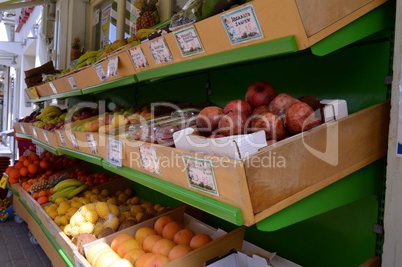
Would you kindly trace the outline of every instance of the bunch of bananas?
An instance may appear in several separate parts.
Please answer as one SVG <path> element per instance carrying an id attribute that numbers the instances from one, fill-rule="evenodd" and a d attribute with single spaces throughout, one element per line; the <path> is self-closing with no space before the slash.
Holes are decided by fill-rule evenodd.
<path id="1" fill-rule="evenodd" d="M 59 107 L 55 106 L 51 106 L 44 109 L 43 109 L 40 115 L 36 117 L 37 121 L 33 122 L 33 126 L 38 128 L 42 128 L 47 124 L 55 124 L 66 121 L 65 120 L 67 115 L 67 112 L 63 112 Z"/>
<path id="2" fill-rule="evenodd" d="M 49 106 L 45 108 L 44 108 L 38 116 L 36 116 L 36 119 L 41 120 L 48 117 L 54 117 L 62 115 L 63 112 L 62 111 L 58 106 Z"/>
<path id="3" fill-rule="evenodd" d="M 79 180 L 75 179 L 65 179 L 57 184 L 53 189 L 53 193 L 49 200 L 54 203 L 56 199 L 62 197 L 69 199 L 73 198 L 75 196 L 80 193 L 84 191 L 89 188 L 88 184 L 85 184 Z"/>

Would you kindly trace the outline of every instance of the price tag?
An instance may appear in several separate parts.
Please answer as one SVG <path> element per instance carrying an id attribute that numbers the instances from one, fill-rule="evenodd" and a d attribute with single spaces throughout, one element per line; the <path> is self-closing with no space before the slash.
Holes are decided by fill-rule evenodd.
<path id="1" fill-rule="evenodd" d="M 258 39 L 263 37 L 261 29 L 259 24 L 252 4 L 250 4 L 234 11 L 221 15 L 221 19 L 231 43 L 234 44 L 242 43 L 248 41 Z"/>
<path id="2" fill-rule="evenodd" d="M 182 156 L 184 163 L 186 172 L 189 184 L 190 187 L 215 195 L 219 195 L 215 177 L 212 163 L 210 160 L 197 158 L 190 156 L 184 155 Z"/>
<path id="3" fill-rule="evenodd" d="M 48 136 L 48 133 L 45 131 L 43 131 L 44 139 L 45 137 L 45 141 L 47 144 L 51 144 L 50 143 Z"/>
<path id="4" fill-rule="evenodd" d="M 25 130 L 24 125 L 21 124 L 20 126 L 21 130 L 22 133 L 25 134 L 26 134 Z"/>
<path id="5" fill-rule="evenodd" d="M 39 99 L 39 97 L 36 87 L 33 87 L 29 88 L 29 89 L 34 99 Z"/>
<path id="6" fill-rule="evenodd" d="M 148 41 L 149 48 L 154 59 L 156 63 L 156 64 L 160 64 L 168 62 L 173 60 L 173 58 L 167 45 L 163 37 L 162 38 L 158 38 Z"/>
<path id="7" fill-rule="evenodd" d="M 90 152 L 94 154 L 98 154 L 98 151 L 96 142 L 94 138 L 93 134 L 86 134 L 86 137 L 88 145 Z"/>
<path id="8" fill-rule="evenodd" d="M 140 146 L 140 155 L 143 168 L 149 172 L 158 174 L 160 175 L 161 174 L 160 167 L 160 163 L 156 152 L 156 148 L 150 145 L 145 144 Z"/>
<path id="9" fill-rule="evenodd" d="M 129 51 L 131 58 L 136 68 L 141 69 L 149 66 L 149 64 L 140 46 L 136 46 L 131 48 L 130 47 Z"/>
<path id="10" fill-rule="evenodd" d="M 3 175 L 0 181 L 0 188 L 1 188 L 5 189 L 7 186 L 8 177 L 6 173 L 3 173 Z"/>
<path id="11" fill-rule="evenodd" d="M 118 55 L 111 57 L 108 58 L 108 62 L 107 77 L 116 76 L 118 73 Z"/>
<path id="12" fill-rule="evenodd" d="M 55 86 L 52 82 L 49 82 L 49 86 L 50 86 L 54 94 L 58 94 L 58 92 Z"/>
<path id="13" fill-rule="evenodd" d="M 60 141 L 62 146 L 66 147 L 65 137 L 64 136 L 63 132 L 59 131 L 55 131 L 58 133 Z"/>
<path id="14" fill-rule="evenodd" d="M 193 55 L 205 52 L 200 39 L 194 26 L 191 26 L 184 29 L 174 32 L 174 36 L 179 47 L 182 55 L 184 57 Z"/>
<path id="15" fill-rule="evenodd" d="M 100 79 L 102 81 L 106 80 L 107 77 L 104 69 L 102 65 L 100 64 L 102 63 L 96 63 L 98 64 L 94 64 L 94 67 L 95 71 Z"/>
<path id="16" fill-rule="evenodd" d="M 68 133 L 72 144 L 75 149 L 79 150 L 79 148 L 77 140 L 74 133 L 70 132 Z"/>
<path id="17" fill-rule="evenodd" d="M 38 139 L 38 135 L 35 127 L 33 126 L 31 126 L 32 128 L 33 137 L 36 139 Z"/>
<path id="18" fill-rule="evenodd" d="M 78 87 L 73 77 L 74 76 L 68 76 L 67 78 L 70 85 L 72 89 L 76 90 L 77 88 L 78 90 Z"/>
<path id="19" fill-rule="evenodd" d="M 111 138 L 109 138 L 108 147 L 108 153 L 107 158 L 108 162 L 116 166 L 121 167 L 122 165 L 122 143 L 118 140 Z"/>

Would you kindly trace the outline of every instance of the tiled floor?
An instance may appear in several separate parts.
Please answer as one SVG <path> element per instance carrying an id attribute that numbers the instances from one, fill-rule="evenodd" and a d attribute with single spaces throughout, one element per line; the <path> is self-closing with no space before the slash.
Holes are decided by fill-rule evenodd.
<path id="1" fill-rule="evenodd" d="M 19 223 L 15 222 L 14 217 L 10 217 L 4 222 L 0 222 L 0 267 L 48 267 L 52 266 L 50 261 L 40 246 L 31 243 L 30 236 L 31 235 L 25 222 Z M 33 238 L 33 242 L 37 241 Z"/>

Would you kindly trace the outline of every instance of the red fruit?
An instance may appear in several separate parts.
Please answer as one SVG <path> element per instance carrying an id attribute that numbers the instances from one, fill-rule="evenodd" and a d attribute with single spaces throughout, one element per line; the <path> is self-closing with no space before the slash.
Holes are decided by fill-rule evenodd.
<path id="1" fill-rule="evenodd" d="M 285 138 L 286 134 L 286 130 L 282 123 L 280 118 L 276 115 L 270 112 L 265 112 L 265 113 L 257 115 L 252 119 L 251 126 L 251 131 L 254 132 L 261 130 L 264 130 L 266 135 L 266 140 L 272 140 L 270 139 L 280 140 Z"/>
<path id="2" fill-rule="evenodd" d="M 200 112 L 197 117 L 196 122 L 197 127 L 199 132 L 203 135 L 207 136 L 217 129 L 219 121 L 224 114 L 223 109 L 219 107 L 213 106 L 209 106 L 200 111 Z"/>
<path id="3" fill-rule="evenodd" d="M 266 112 L 270 111 L 269 108 L 269 106 L 267 105 L 263 105 L 261 106 L 260 106 L 253 110 L 255 111 L 252 112 L 252 116 L 255 115 L 262 114 Z"/>
<path id="4" fill-rule="evenodd" d="M 233 135 L 237 135 L 246 133 L 246 123 L 249 117 L 249 116 L 244 113 L 240 112 L 230 112 L 222 117 L 218 124 L 219 134 L 222 135 L 226 136 Z"/>
<path id="5" fill-rule="evenodd" d="M 319 119 L 315 118 L 313 108 L 307 104 L 303 102 L 299 102 L 290 106 L 286 112 L 285 117 L 285 124 L 287 128 L 292 134 L 296 134 L 310 129 L 322 123 Z"/>
<path id="6" fill-rule="evenodd" d="M 280 117 L 283 122 L 286 111 L 291 105 L 295 103 L 300 102 L 301 101 L 297 99 L 290 95 L 285 93 L 281 93 L 273 99 L 269 105 L 269 111 Z"/>
<path id="7" fill-rule="evenodd" d="M 260 81 L 262 82 L 256 82 L 249 86 L 249 87 L 245 95 L 245 99 L 250 105 L 254 109 L 262 105 L 269 105 L 270 102 L 276 97 L 277 93 L 275 89 L 271 83 L 264 81 Z"/>
<path id="8" fill-rule="evenodd" d="M 224 108 L 224 113 L 227 114 L 231 112 L 240 112 L 246 114 L 246 116 L 250 116 L 252 112 L 252 109 L 250 105 L 244 100 L 239 99 L 237 100 L 233 100 L 228 103 Z"/>

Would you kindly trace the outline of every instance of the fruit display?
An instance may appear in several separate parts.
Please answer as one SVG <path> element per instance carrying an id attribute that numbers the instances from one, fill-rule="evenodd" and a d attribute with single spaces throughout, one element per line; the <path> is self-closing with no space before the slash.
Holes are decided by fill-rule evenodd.
<path id="1" fill-rule="evenodd" d="M 144 226 L 137 229 L 134 234 L 125 233 L 121 233 L 114 236 L 110 243 L 96 243 L 89 247 L 85 255 L 91 266 L 104 266 L 101 264 L 110 264 L 107 266 L 122 266 L 116 264 L 125 264 L 124 266 L 144 267 L 157 266 L 162 266 L 183 256 L 190 252 L 207 244 L 213 240 L 210 235 L 203 233 L 196 233 L 192 230 L 184 226 L 183 223 L 176 221 L 171 215 L 161 215 L 155 222 L 153 227 Z"/>
<path id="2" fill-rule="evenodd" d="M 55 131 L 56 129 L 60 129 L 64 124 L 66 118 L 67 112 L 66 112 L 62 110 L 57 106 L 49 106 L 41 110 L 40 114 L 36 116 L 36 120 L 37 121 L 33 122 L 33 126 L 49 131 Z"/>
<path id="3" fill-rule="evenodd" d="M 135 6 L 140 10 L 140 14 L 136 21 L 136 25 L 137 31 L 143 29 L 148 29 L 154 26 L 158 23 L 159 23 L 159 16 L 157 8 L 157 4 L 159 0 L 138 0 L 140 1 L 136 1 Z"/>
<path id="4" fill-rule="evenodd" d="M 39 110 L 35 110 L 33 111 L 32 111 L 30 115 L 24 117 L 19 119 L 18 122 L 32 123 L 36 121 L 36 116 L 40 114 Z"/>
<path id="5" fill-rule="evenodd" d="M 79 37 L 75 37 L 73 40 L 71 47 L 70 58 L 71 61 L 78 59 L 81 55 L 81 47 L 80 43 L 81 41 Z"/>
<path id="6" fill-rule="evenodd" d="M 287 137 L 310 129 L 322 123 L 321 114 L 315 111 L 320 108 L 319 99 L 314 97 L 305 97 L 298 99 L 288 94 L 284 93 L 279 94 L 271 83 L 264 81 L 260 81 L 254 83 L 249 86 L 245 94 L 245 99 L 238 99 L 229 101 L 223 109 L 216 106 L 210 106 L 203 109 L 197 118 L 196 123 L 198 131 L 203 136 L 215 138 L 225 136 L 238 135 L 251 133 L 263 130 L 265 132 L 266 140 L 272 143 L 283 139 Z"/>

